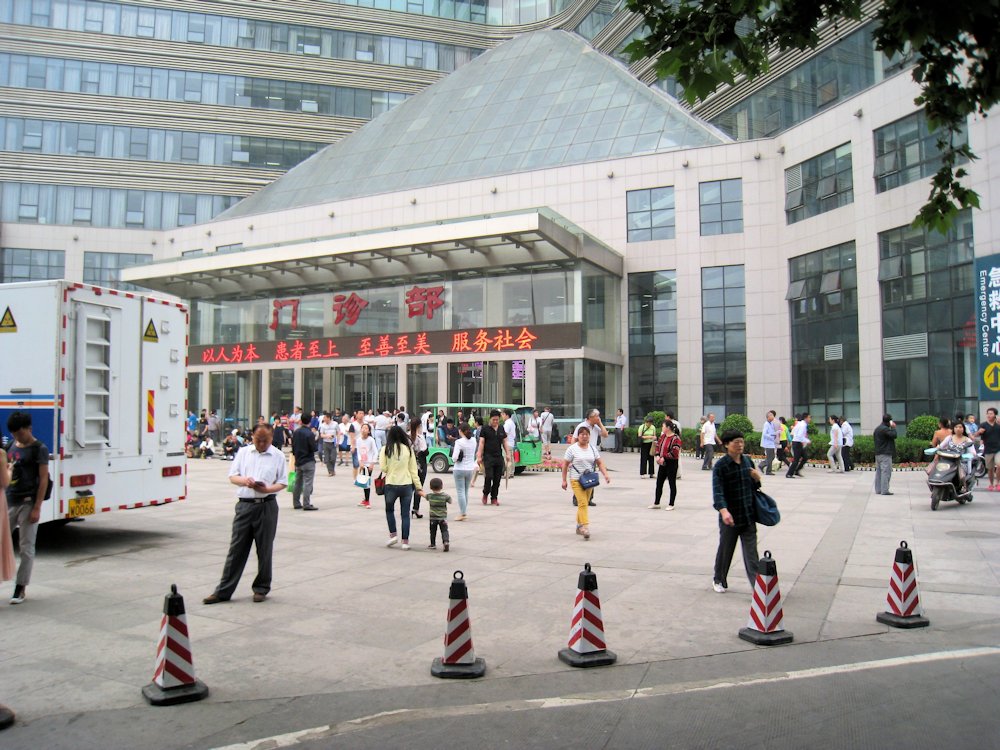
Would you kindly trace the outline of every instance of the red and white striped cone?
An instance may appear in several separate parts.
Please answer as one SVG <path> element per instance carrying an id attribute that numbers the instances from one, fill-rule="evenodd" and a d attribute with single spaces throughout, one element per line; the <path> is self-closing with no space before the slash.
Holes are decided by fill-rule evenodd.
<path id="1" fill-rule="evenodd" d="M 207 697 L 210 689 L 195 676 L 186 620 L 183 597 L 177 593 L 177 586 L 172 584 L 171 593 L 166 596 L 158 646 L 153 681 L 141 689 L 143 696 L 152 705 L 169 705 L 197 701 Z"/>
<path id="2" fill-rule="evenodd" d="M 757 575 L 755 580 L 754 589 L 747 626 L 739 631 L 739 638 L 758 645 L 779 645 L 793 642 L 793 634 L 782 627 L 783 612 L 776 564 L 769 551 L 765 551 L 764 556 L 760 561 Z"/>
<path id="3" fill-rule="evenodd" d="M 462 571 L 455 571 L 450 585 L 448 619 L 446 633 L 444 639 L 445 650 L 443 658 L 435 658 L 432 663 L 431 675 L 441 678 L 476 678 L 485 675 L 486 667 L 484 659 L 475 657 L 467 602 L 468 594 Z"/>
<path id="4" fill-rule="evenodd" d="M 890 579 L 887 597 L 888 609 L 884 612 L 878 613 L 876 617 L 878 622 L 899 628 L 908 628 L 927 627 L 930 623 L 924 615 L 920 603 L 916 572 L 911 551 L 906 541 L 901 541 L 899 547 L 896 551 Z"/>
<path id="5" fill-rule="evenodd" d="M 590 563 L 586 563 L 578 578 L 578 590 L 575 602 L 567 648 L 560 650 L 558 654 L 559 659 L 573 667 L 593 667 L 613 664 L 617 659 L 617 655 L 606 648 L 603 621 L 596 574 L 592 572 Z"/>

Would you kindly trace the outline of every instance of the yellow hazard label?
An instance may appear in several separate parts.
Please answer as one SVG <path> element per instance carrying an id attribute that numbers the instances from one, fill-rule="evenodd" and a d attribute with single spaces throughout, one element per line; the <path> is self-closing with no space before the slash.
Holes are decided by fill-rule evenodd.
<path id="1" fill-rule="evenodd" d="M 152 319 L 150 319 L 148 324 L 145 329 L 142 339 L 147 342 L 158 343 L 159 340 L 157 332 Z"/>
<path id="2" fill-rule="evenodd" d="M 17 325 L 12 314 L 9 306 L 8 306 L 0 319 L 0 333 L 17 333 Z"/>

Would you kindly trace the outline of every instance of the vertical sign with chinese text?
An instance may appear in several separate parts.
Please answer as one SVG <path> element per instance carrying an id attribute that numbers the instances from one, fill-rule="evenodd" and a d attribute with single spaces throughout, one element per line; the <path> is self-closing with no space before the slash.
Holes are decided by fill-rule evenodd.
<path id="1" fill-rule="evenodd" d="M 977 306 L 977 346 L 979 366 L 979 401 L 1000 401 L 1000 253 L 988 256 L 975 259 Z"/>

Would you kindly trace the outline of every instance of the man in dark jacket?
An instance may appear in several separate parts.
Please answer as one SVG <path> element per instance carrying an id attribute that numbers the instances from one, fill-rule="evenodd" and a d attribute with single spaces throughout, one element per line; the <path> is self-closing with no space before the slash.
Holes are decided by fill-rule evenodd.
<path id="1" fill-rule="evenodd" d="M 754 585 L 759 566 L 753 492 L 761 483 L 761 476 L 751 460 L 743 455 L 745 441 L 742 433 L 735 430 L 728 430 L 721 435 L 721 442 L 726 452 L 720 460 L 715 463 L 712 470 L 713 507 L 718 511 L 720 533 L 713 579 L 713 589 L 719 593 L 724 593 L 728 587 L 727 577 L 737 541 L 741 541 L 744 567 L 752 589 Z"/>
<path id="2" fill-rule="evenodd" d="M 292 434 L 292 450 L 295 460 L 295 468 L 296 478 L 293 490 L 293 509 L 317 510 L 316 506 L 311 503 L 311 495 L 313 491 L 316 465 L 315 460 L 317 445 L 315 436 L 311 428 L 306 424 L 301 423 Z M 300 496 L 302 500 L 300 505 Z"/>
<path id="3" fill-rule="evenodd" d="M 875 493 L 882 495 L 890 495 L 895 494 L 889 491 L 889 484 L 892 471 L 892 464 L 897 436 L 896 425 L 890 414 L 883 414 L 882 423 L 874 430 L 874 449 L 876 466 L 875 483 Z"/>

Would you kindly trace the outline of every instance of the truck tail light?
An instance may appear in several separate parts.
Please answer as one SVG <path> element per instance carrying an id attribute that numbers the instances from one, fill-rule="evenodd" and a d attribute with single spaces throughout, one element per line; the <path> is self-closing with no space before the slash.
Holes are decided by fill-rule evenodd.
<path id="1" fill-rule="evenodd" d="M 180 476 L 182 473 L 182 466 L 172 466 L 170 467 L 164 467 L 162 470 L 162 476 L 165 477 Z"/>
<path id="2" fill-rule="evenodd" d="M 95 484 L 95 474 L 85 474 L 83 475 L 75 475 L 70 477 L 70 487 L 80 487 L 89 486 Z"/>

